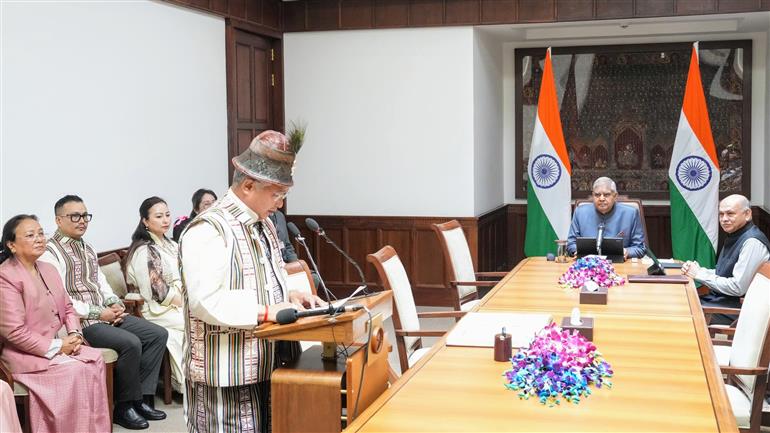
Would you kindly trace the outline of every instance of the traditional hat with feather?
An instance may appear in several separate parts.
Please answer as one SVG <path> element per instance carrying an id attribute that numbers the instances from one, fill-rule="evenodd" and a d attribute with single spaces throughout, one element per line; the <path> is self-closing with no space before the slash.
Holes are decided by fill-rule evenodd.
<path id="1" fill-rule="evenodd" d="M 248 148 L 239 155 L 233 158 L 232 162 L 235 168 L 250 177 L 262 181 L 287 186 L 293 186 L 293 174 L 296 155 L 302 144 L 302 140 L 290 140 L 282 133 L 271 130 L 266 130 L 253 139 Z"/>

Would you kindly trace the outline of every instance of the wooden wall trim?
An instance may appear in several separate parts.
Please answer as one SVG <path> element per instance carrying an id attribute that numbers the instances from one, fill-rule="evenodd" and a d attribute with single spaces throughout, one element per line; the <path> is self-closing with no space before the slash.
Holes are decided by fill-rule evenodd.
<path id="1" fill-rule="evenodd" d="M 770 10 L 770 1 L 763 0 L 540 0 L 301 0 L 284 3 L 283 32 L 330 30 L 363 29 L 470 25 L 584 21 L 719 14 L 764 11 Z"/>
<path id="2" fill-rule="evenodd" d="M 279 0 L 161 0 L 168 3 L 209 13 L 234 20 L 239 28 L 253 33 L 281 39 L 283 31 L 283 2 Z"/>

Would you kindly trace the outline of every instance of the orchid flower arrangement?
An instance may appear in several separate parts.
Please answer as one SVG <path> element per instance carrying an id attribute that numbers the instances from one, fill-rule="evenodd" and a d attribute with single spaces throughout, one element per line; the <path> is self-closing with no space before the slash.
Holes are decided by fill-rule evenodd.
<path id="1" fill-rule="evenodd" d="M 578 404 L 582 398 L 591 395 L 591 386 L 611 388 L 613 384 L 609 380 L 613 375 L 612 367 L 597 350 L 596 346 L 576 331 L 565 331 L 552 322 L 537 333 L 528 347 L 521 350 L 511 358 L 512 368 L 504 373 L 506 388 L 518 391 L 520 399 L 538 398 L 541 404 L 559 405 L 562 398 L 568 402 Z"/>
<path id="2" fill-rule="evenodd" d="M 610 261 L 601 258 L 597 256 L 587 256 L 578 259 L 559 279 L 559 284 L 563 287 L 568 288 L 579 289 L 584 285 L 586 281 L 593 281 L 601 287 L 608 288 L 614 286 L 625 284 L 625 279 L 618 275 L 615 270 Z"/>

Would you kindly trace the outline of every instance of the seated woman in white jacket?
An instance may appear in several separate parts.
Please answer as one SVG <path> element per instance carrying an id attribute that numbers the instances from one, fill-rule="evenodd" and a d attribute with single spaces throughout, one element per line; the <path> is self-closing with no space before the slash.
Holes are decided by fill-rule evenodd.
<path id="1" fill-rule="evenodd" d="M 137 290 L 145 301 L 142 310 L 144 318 L 167 329 L 169 334 L 167 344 L 171 359 L 173 388 L 182 394 L 184 390 L 184 379 L 182 365 L 184 334 L 183 300 L 181 293 L 181 281 L 178 262 L 178 244 L 167 237 L 166 233 L 171 226 L 171 218 L 166 202 L 158 197 L 150 197 L 142 202 L 139 209 L 140 221 L 133 235 L 127 258 L 126 275 L 127 283 Z"/>

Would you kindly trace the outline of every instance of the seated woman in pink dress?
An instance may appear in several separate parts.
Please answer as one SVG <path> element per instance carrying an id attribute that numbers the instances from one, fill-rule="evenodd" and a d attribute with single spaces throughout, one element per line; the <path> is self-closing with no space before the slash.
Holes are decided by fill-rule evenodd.
<path id="1" fill-rule="evenodd" d="M 34 215 L 19 215 L 10 219 L 3 228 L 0 256 L 0 338 L 3 348 L 0 358 L 10 370 L 15 380 L 27 386 L 30 393 L 30 424 L 33 432 L 111 432 L 105 381 L 105 366 L 99 350 L 84 346 L 79 320 L 65 291 L 58 273 L 53 266 L 36 260 L 46 251 L 46 240 L 41 227 Z M 68 334 L 65 338 L 57 338 L 57 333 L 64 326 Z"/>

